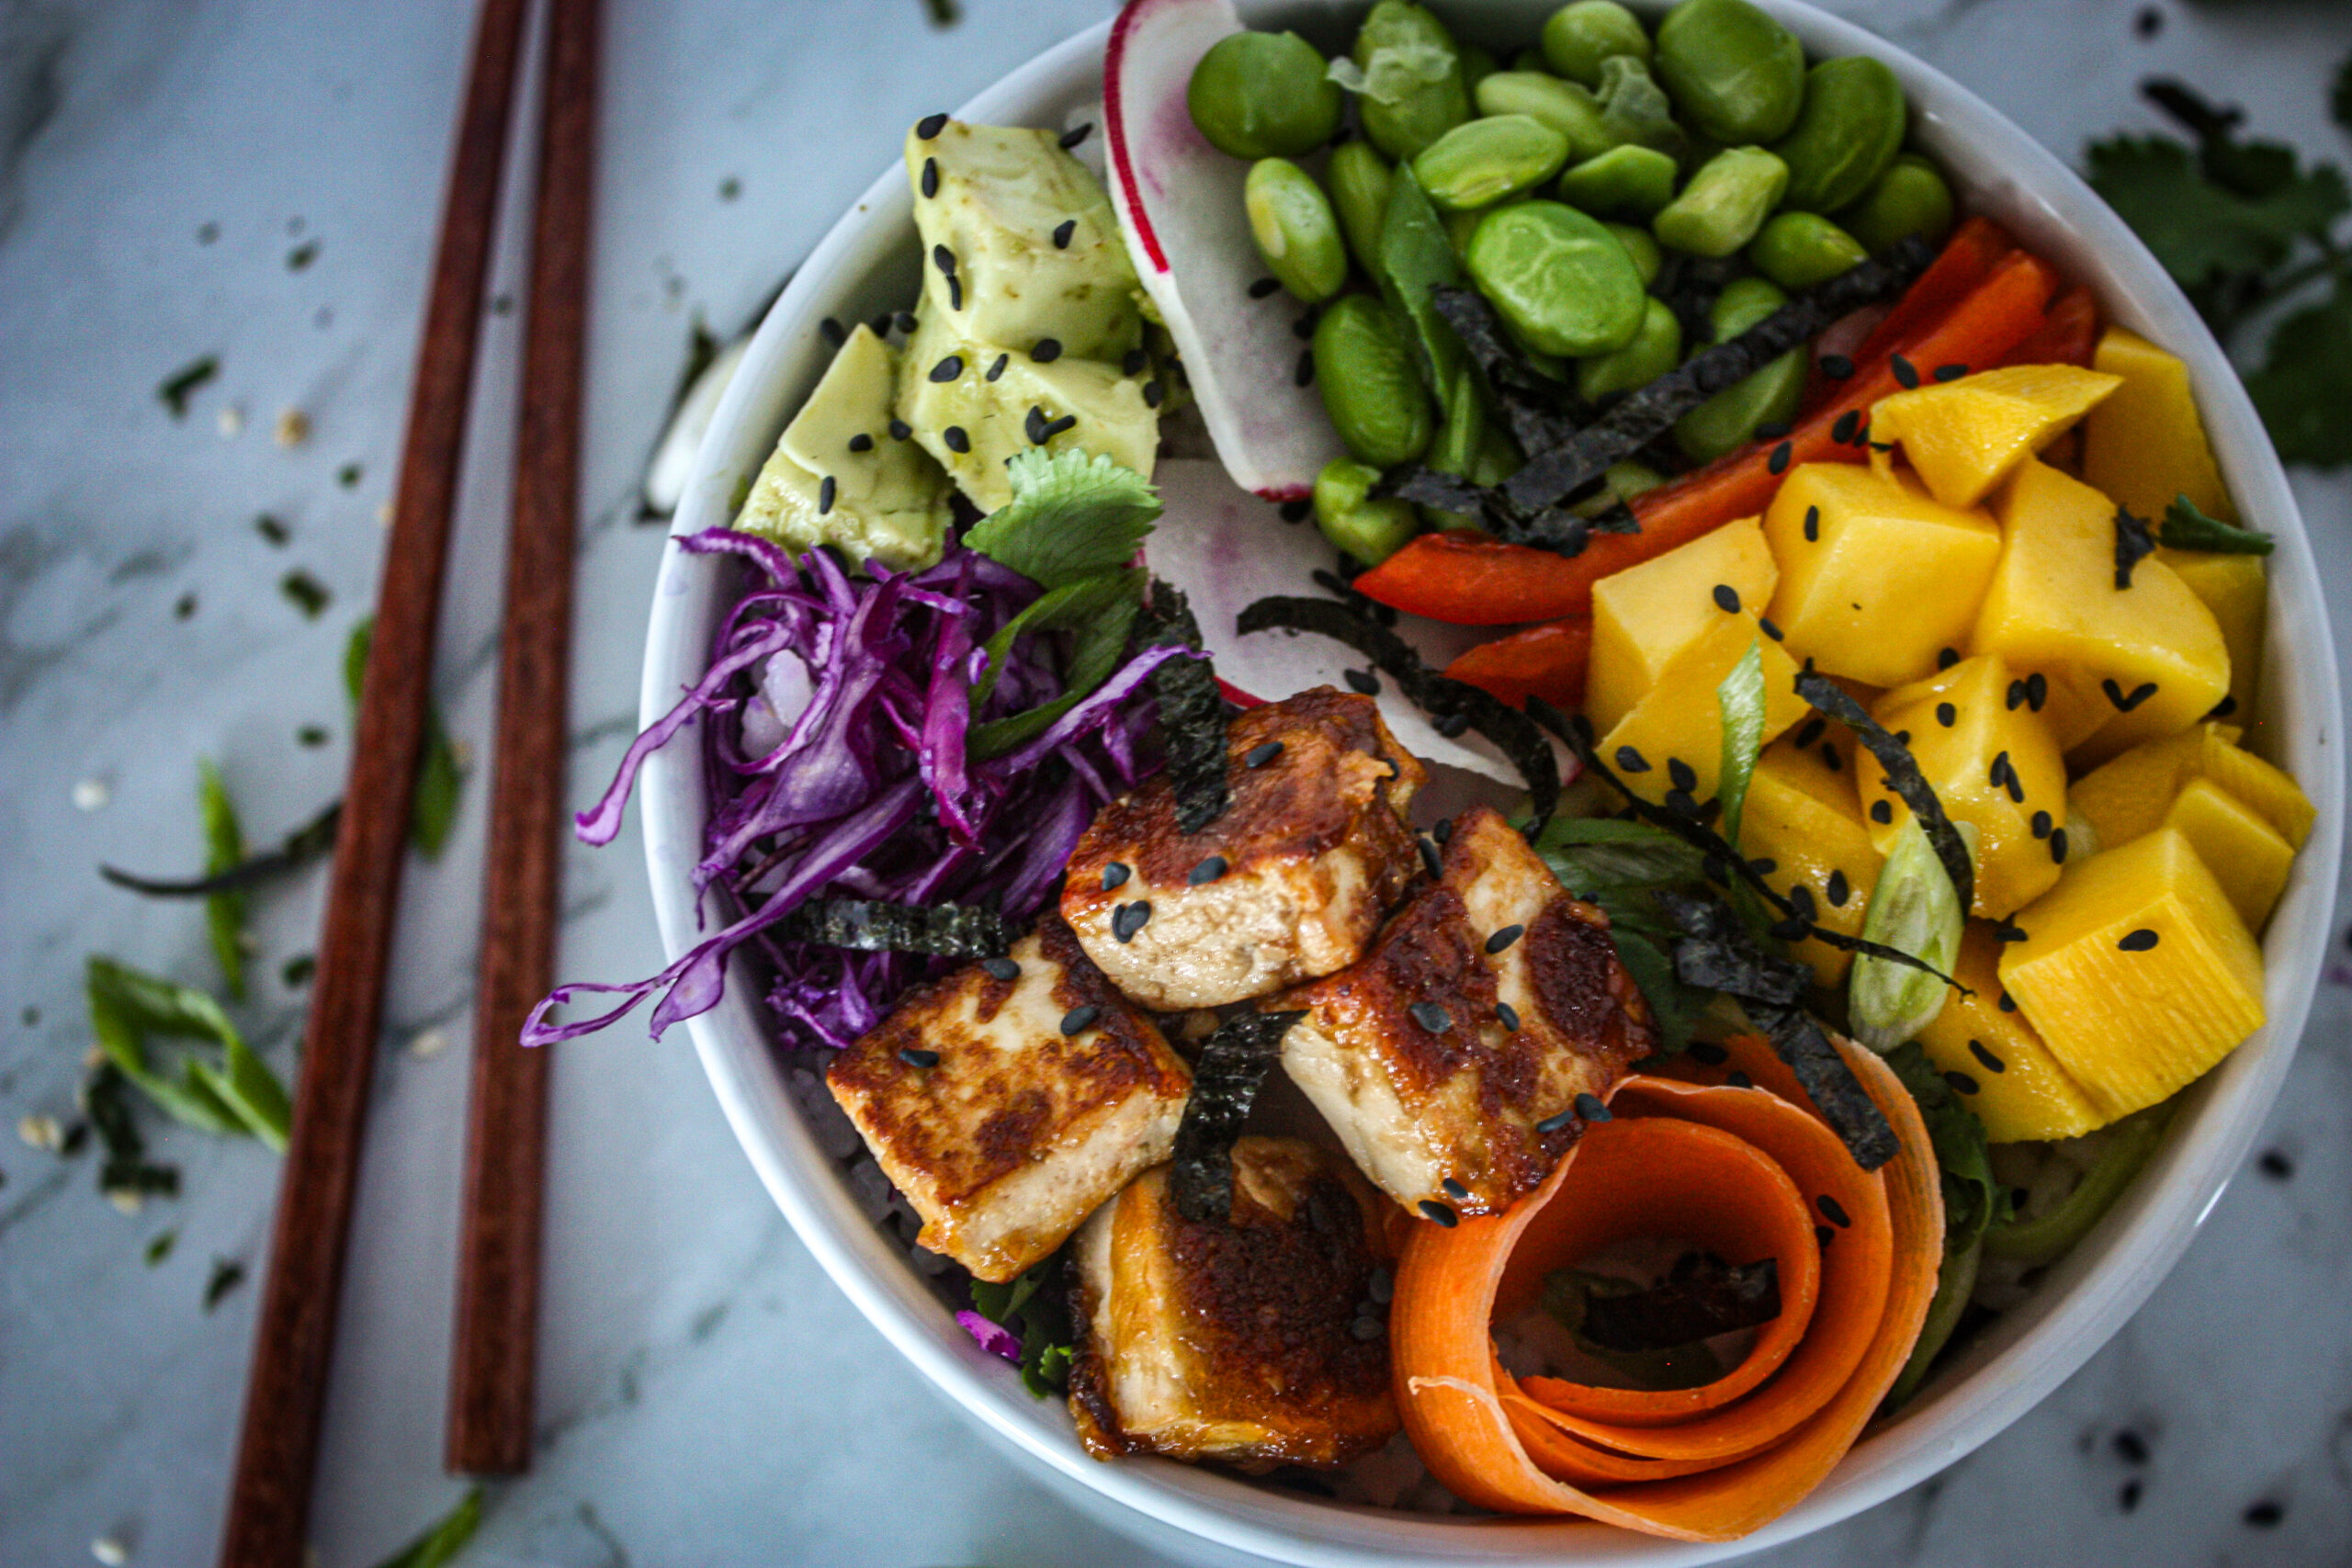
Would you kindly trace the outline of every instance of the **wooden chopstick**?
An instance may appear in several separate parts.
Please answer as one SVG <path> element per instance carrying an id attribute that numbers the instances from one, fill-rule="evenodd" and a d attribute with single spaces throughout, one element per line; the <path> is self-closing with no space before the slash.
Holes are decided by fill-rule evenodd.
<path id="1" fill-rule="evenodd" d="M 551 0 L 513 510 L 506 573 L 494 778 L 492 796 L 457 1308 L 445 1459 L 452 1472 L 514 1474 L 528 1469 L 534 1437 L 533 1405 L 549 1053 L 517 1043 L 530 1009 L 552 987 L 567 748 L 568 676 L 582 409 L 596 94 L 598 0 Z"/>
<path id="2" fill-rule="evenodd" d="M 291 1143 L 284 1161 L 220 1561 L 230 1568 L 300 1568 L 360 1156 L 415 777 L 425 735 L 433 650 L 503 162 L 526 0 L 481 0 L 437 245 L 365 686 L 362 694 L 320 949 L 316 987 L 295 1095 Z"/>

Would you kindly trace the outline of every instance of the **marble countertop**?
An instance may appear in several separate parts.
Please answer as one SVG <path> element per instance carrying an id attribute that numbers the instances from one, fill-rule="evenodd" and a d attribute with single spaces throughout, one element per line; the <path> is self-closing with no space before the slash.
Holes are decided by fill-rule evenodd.
<path id="1" fill-rule="evenodd" d="M 339 656 L 372 594 L 471 8 L 461 0 L 352 6 L 301 0 L 164 6 L 54 0 L 0 6 L 0 1112 L 68 1120 L 89 1038 L 80 974 L 90 952 L 205 984 L 214 978 L 200 914 L 101 885 L 98 862 L 173 873 L 198 862 L 195 760 L 217 760 L 256 840 L 291 829 L 340 789 L 347 726 Z M 555 1075 L 537 1466 L 495 1494 L 469 1563 L 595 1565 L 748 1562 L 901 1564 L 1158 1562 L 1056 1501 L 974 1436 L 855 1314 L 787 1229 L 734 1145 L 683 1038 L 654 1047 L 631 1025 L 562 1049 Z M 591 799 L 631 732 L 642 625 L 663 532 L 638 520 L 637 483 L 698 321 L 731 333 L 896 150 L 903 128 L 1103 15 L 1105 0 L 701 0 L 608 7 L 570 793 Z M 2133 1324 L 2033 1414 L 1939 1478 L 1769 1561 L 1782 1563 L 2343 1563 L 2352 1537 L 2352 987 L 2338 966 L 2252 1164 Z M 208 1562 L 218 1538 L 257 1292 L 251 1280 L 206 1304 L 220 1259 L 259 1274 L 278 1161 L 254 1145 L 159 1127 L 153 1153 L 181 1168 L 183 1194 L 120 1213 L 95 1190 L 95 1162 L 7 1141 L 0 1169 L 0 1563 L 71 1563 L 114 1547 L 140 1564 Z M 460 1495 L 439 1463 L 485 793 L 477 764 L 447 852 L 409 874 L 313 1518 L 322 1568 L 375 1563 Z M 2089 132 L 2153 123 L 2134 84 L 2162 71 L 2250 107 L 2254 128 L 2342 162 L 2352 151 L 2324 117 L 2324 79 L 2352 38 L 2340 7 L 2098 0 L 1838 0 L 1836 5 L 1957 75 L 2070 158 Z M 462 744 L 487 741 L 516 365 L 521 224 L 504 224 L 438 663 L 437 694 Z M 567 858 L 562 973 L 616 979 L 658 962 L 639 858 L 574 848 Z M 289 1069 L 306 993 L 284 973 L 316 941 L 317 874 L 255 899 L 255 994 L 238 1014 L 265 1053 Z M 2297 473 L 2295 484 L 2331 580 L 2352 582 L 2352 477 Z M 207 354 L 220 369 L 175 420 L 157 384 Z M 325 592 L 311 613 L 283 585 L 297 571 Z M 308 420 L 305 440 L 276 438 L 287 412 Z"/>

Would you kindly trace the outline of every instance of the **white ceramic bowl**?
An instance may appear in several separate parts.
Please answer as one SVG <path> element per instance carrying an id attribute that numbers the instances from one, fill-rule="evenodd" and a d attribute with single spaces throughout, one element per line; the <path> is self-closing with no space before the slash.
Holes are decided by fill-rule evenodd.
<path id="1" fill-rule="evenodd" d="M 2312 558 L 2280 466 L 2237 378 L 2197 315 L 2143 246 L 2071 171 L 2005 118 L 1952 81 L 1865 31 L 1792 0 L 1761 0 L 1817 56 L 1871 52 L 1894 68 L 1912 102 L 1917 137 L 1953 176 L 1968 207 L 1996 218 L 2073 277 L 2094 285 L 2109 316 L 2185 357 L 2226 479 L 2246 522 L 2277 536 L 2257 744 L 2297 776 L 2320 810 L 2266 941 L 2268 1024 L 2189 1093 L 2170 1138 L 2140 1180 L 2028 1303 L 2000 1318 L 1896 1420 L 1869 1436 L 1804 1504 L 1758 1534 L 1732 1545 L 1686 1545 L 1574 1522 L 1452 1518 L 1338 1506 L 1154 1459 L 1101 1464 L 1081 1452 L 1061 1404 L 1031 1399 L 1008 1364 L 980 1351 L 911 1270 L 902 1247 L 867 1223 L 791 1098 L 752 976 L 739 971 L 722 1004 L 689 1025 L 712 1085 L 744 1149 L 797 1233 L 865 1314 L 960 1409 L 1064 1496 L 1119 1529 L 1194 1560 L 1359 1565 L 1411 1562 L 1700 1563 L 1792 1540 L 1863 1509 L 1934 1473 L 2001 1431 L 2083 1364 L 2136 1310 L 2180 1256 L 2242 1158 L 2280 1086 L 2317 982 L 2334 903 L 2345 794 L 2335 661 Z M 827 235 L 767 315 L 711 425 L 673 531 L 684 535 L 718 525 L 828 360 L 818 321 L 864 319 L 912 299 L 920 265 L 905 174 L 894 164 Z M 642 815 L 654 902 L 669 955 L 693 942 L 698 918 L 688 880 L 706 817 L 700 747 L 680 743 L 655 756 L 642 776 Z M 650 724 L 698 676 L 732 576 L 725 561 L 672 552 L 662 567 L 651 614 L 640 704 Z M 1107 22 L 1046 52 L 960 107 L 974 121 L 1059 126 L 1068 111 L 1097 98 Z M 1554 0 L 1435 4 L 1470 38 L 1532 38 Z M 1243 20 L 1339 39 L 1362 2 L 1244 3 Z"/>

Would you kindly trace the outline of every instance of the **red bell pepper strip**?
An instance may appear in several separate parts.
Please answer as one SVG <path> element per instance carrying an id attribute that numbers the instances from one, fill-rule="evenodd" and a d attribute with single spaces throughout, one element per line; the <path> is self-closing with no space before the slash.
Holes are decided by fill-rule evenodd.
<path id="1" fill-rule="evenodd" d="M 2041 326 L 2006 357 L 2005 365 L 2066 364 L 2086 368 L 2091 366 L 2101 322 L 2096 299 L 2088 288 L 2077 286 L 2062 294 L 2052 305 Z"/>
<path id="2" fill-rule="evenodd" d="M 1727 523 L 1762 513 L 1787 470 L 1807 462 L 1863 460 L 1868 447 L 1859 430 L 1846 442 L 1836 439 L 1837 422 L 1851 412 L 1858 428 L 1876 400 L 1902 389 L 1887 360 L 1858 368 L 1838 400 L 1808 418 L 1782 443 L 1753 443 L 1637 498 L 1632 503 L 1641 532 L 1597 535 L 1574 558 L 1466 531 L 1423 535 L 1353 581 L 1356 590 L 1396 609 L 1457 625 L 1507 625 L 1589 613 L 1592 585 L 1601 578 L 1669 551 Z M 2059 280 L 2049 265 L 2020 250 L 2005 258 L 1944 317 L 1913 335 L 1903 351 L 1916 366 L 1995 366 L 2040 328 Z"/>
<path id="3" fill-rule="evenodd" d="M 2012 237 L 1997 224 L 1984 217 L 1972 217 L 1954 231 L 1933 264 L 1921 275 L 1851 356 L 1858 367 L 1883 357 L 1946 316 L 1991 273 L 1996 265 L 2018 248 Z"/>
<path id="4" fill-rule="evenodd" d="M 1592 639 L 1592 624 L 1589 616 L 1574 616 L 1532 626 L 1514 634 L 1474 647 L 1456 658 L 1444 671 L 1447 677 L 1485 690 L 1516 711 L 1529 695 L 1536 695 L 1565 711 L 1581 706 Z"/>

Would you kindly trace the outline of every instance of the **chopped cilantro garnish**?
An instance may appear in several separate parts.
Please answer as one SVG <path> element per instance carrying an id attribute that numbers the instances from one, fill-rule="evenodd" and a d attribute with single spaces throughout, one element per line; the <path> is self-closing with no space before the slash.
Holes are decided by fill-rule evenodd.
<path id="1" fill-rule="evenodd" d="M 1128 565 L 1162 509 L 1155 490 L 1142 476 L 1107 457 L 1072 449 L 1053 455 L 1036 447 L 1015 455 L 1007 468 L 1013 499 L 971 527 L 965 543 L 1049 589 L 1059 588 Z"/>
<path id="2" fill-rule="evenodd" d="M 2162 544 L 2171 548 L 2220 553 L 2269 555 L 2275 546 L 2270 535 L 2224 523 L 2205 514 L 2185 495 L 2180 495 L 2167 507 L 2158 537 Z"/>
<path id="3" fill-rule="evenodd" d="M 151 1239 L 144 1250 L 144 1261 L 150 1267 L 159 1266 L 168 1258 L 176 1245 L 177 1228 L 169 1228 L 160 1233 Z"/>
<path id="4" fill-rule="evenodd" d="M 295 569 L 288 571 L 280 581 L 280 592 L 300 610 L 306 619 L 316 619 L 332 603 L 332 592 L 305 570 Z"/>
<path id="5" fill-rule="evenodd" d="M 164 380 L 156 393 L 175 419 L 184 418 L 191 397 L 197 390 L 218 377 L 219 362 L 216 356 L 208 355 L 190 363 Z"/>

